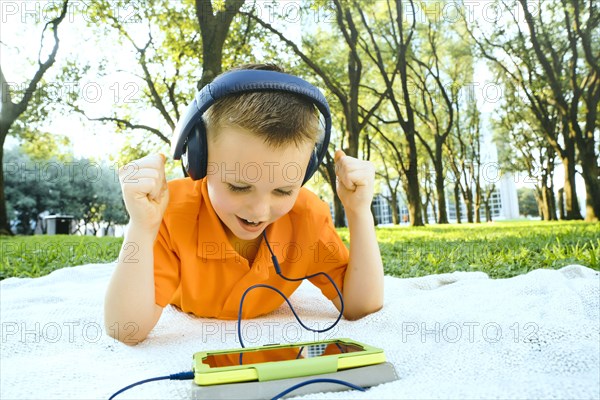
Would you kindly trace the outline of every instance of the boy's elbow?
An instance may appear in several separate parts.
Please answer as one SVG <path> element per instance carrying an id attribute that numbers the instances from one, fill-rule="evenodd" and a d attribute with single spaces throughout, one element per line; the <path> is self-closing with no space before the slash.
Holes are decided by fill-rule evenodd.
<path id="1" fill-rule="evenodd" d="M 350 321 L 354 321 L 359 320 L 371 314 L 379 311 L 383 308 L 383 304 L 378 304 L 367 308 L 363 308 L 355 310 L 345 310 L 344 315 L 345 319 Z"/>
<path id="2" fill-rule="evenodd" d="M 104 325 L 106 334 L 117 341 L 130 346 L 136 345 L 144 341 L 157 323 L 162 313 L 162 307 L 154 304 L 154 308 L 146 313 L 140 313 L 136 316 L 130 315 L 133 313 L 125 313 L 117 307 L 110 307 L 111 303 L 106 303 L 104 310 Z"/>
<path id="3" fill-rule="evenodd" d="M 147 335 L 139 334 L 141 332 L 137 331 L 132 332 L 131 329 L 124 330 L 116 328 L 121 324 L 117 321 L 111 321 L 105 320 L 105 331 L 107 335 L 115 340 L 127 345 L 132 346 L 136 345 L 142 342 L 146 339 Z"/>

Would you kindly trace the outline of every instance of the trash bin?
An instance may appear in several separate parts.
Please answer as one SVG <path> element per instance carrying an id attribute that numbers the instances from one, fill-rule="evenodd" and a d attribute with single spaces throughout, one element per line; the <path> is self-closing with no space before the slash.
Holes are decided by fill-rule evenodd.
<path id="1" fill-rule="evenodd" d="M 71 233 L 71 224 L 74 218 L 73 216 L 69 215 L 51 215 L 44 217 L 47 235 L 65 234 L 67 235 Z"/>

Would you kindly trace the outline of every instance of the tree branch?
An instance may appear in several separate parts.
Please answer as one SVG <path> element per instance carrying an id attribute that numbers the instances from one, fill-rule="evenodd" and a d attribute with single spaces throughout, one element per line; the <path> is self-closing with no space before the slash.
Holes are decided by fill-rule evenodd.
<path id="1" fill-rule="evenodd" d="M 21 101 L 15 106 L 17 116 L 23 113 L 26 109 L 28 104 L 36 89 L 38 84 L 47 70 L 54 64 L 59 45 L 58 30 L 58 26 L 64 19 L 66 15 L 68 6 L 68 0 L 65 0 L 61 9 L 61 12 L 58 17 L 46 23 L 42 32 L 40 43 L 40 48 L 38 54 L 38 62 L 39 68 L 30 82 Z M 43 40 L 46 29 L 50 26 L 52 26 L 54 41 L 53 49 L 45 62 L 41 62 L 41 53 L 43 46 Z"/>
<path id="2" fill-rule="evenodd" d="M 110 122 L 114 122 L 118 125 L 122 127 L 126 127 L 132 129 L 140 129 L 148 131 L 154 134 L 160 138 L 164 143 L 170 144 L 170 139 L 161 133 L 161 131 L 155 128 L 146 125 L 140 124 L 135 124 L 127 120 L 121 118 L 113 117 L 107 117 L 91 118 L 82 110 L 74 106 L 75 111 L 81 114 L 85 117 L 90 121 Z"/>

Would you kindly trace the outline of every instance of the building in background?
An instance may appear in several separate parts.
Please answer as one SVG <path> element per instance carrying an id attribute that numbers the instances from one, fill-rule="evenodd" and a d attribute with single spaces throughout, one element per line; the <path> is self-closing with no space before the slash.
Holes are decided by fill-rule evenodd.
<path id="1" fill-rule="evenodd" d="M 519 218 L 519 207 L 515 177 L 510 173 L 503 173 L 499 167 L 497 148 L 493 141 L 489 124 L 483 124 L 482 129 L 481 152 L 481 181 L 482 191 L 486 190 L 486 186 L 493 185 L 494 189 L 490 196 L 489 203 L 492 220 L 503 220 Z M 386 187 L 383 187 L 383 192 L 375 195 L 372 206 L 378 224 L 392 224 L 392 210 L 386 198 L 392 198 Z M 449 181 L 446 190 L 446 206 L 449 223 L 456 223 L 456 206 L 452 186 Z M 399 192 L 398 200 L 399 224 L 408 223 L 408 211 L 404 194 Z M 424 223 L 436 223 L 435 213 L 430 203 L 427 209 L 427 218 Z M 466 207 L 461 196 L 461 222 L 466 222 Z M 480 207 L 480 220 L 485 222 L 485 207 L 482 200 Z M 489 121 L 489 115 L 484 114 L 482 120 Z"/>

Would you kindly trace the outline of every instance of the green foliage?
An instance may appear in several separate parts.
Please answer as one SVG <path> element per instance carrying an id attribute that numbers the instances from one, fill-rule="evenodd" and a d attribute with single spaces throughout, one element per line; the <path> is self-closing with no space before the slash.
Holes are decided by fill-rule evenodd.
<path id="1" fill-rule="evenodd" d="M 22 142 L 21 147 L 22 151 L 33 160 L 38 161 L 46 161 L 52 159 L 56 159 L 63 162 L 67 161 L 70 156 L 63 151 L 70 148 L 70 140 L 67 136 L 52 134 L 45 132 L 22 132 L 21 135 Z"/>
<path id="2" fill-rule="evenodd" d="M 82 220 L 86 223 L 91 223 L 95 230 L 100 228 L 101 223 L 113 224 L 126 224 L 128 217 L 122 199 L 116 171 L 105 166 L 85 159 L 70 159 L 65 162 L 52 157 L 46 160 L 34 160 L 17 148 L 5 152 L 4 158 L 5 162 L 4 169 L 5 194 L 8 207 L 8 219 L 17 221 L 17 234 L 31 234 L 39 214 L 46 211 L 52 214 L 69 214 L 74 216 L 77 221 Z"/>
<path id="3" fill-rule="evenodd" d="M 534 189 L 528 188 L 519 188 L 517 191 L 519 207 L 521 215 L 537 217 L 539 216 L 539 211 L 537 202 L 535 198 L 535 193 Z"/>

